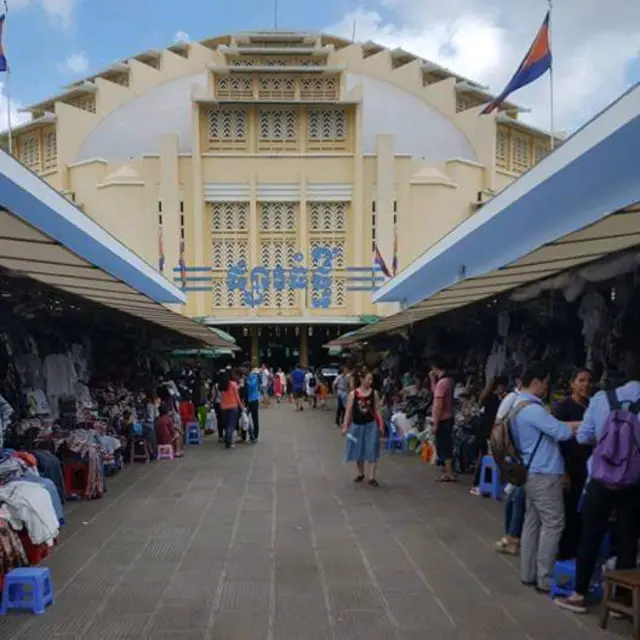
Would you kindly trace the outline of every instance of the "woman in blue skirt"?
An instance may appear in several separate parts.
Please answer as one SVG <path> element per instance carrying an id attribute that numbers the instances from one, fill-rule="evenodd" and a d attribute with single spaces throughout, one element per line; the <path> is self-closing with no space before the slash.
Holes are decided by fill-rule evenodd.
<path id="1" fill-rule="evenodd" d="M 357 468 L 357 475 L 354 482 L 361 483 L 365 478 L 365 462 L 368 463 L 368 483 L 374 487 L 380 486 L 376 478 L 377 462 L 380 456 L 380 430 L 378 424 L 375 391 L 372 386 L 373 378 L 371 372 L 365 371 L 361 375 L 354 374 L 355 382 L 355 389 L 349 393 L 342 432 L 346 437 L 345 462 L 356 462 Z"/>

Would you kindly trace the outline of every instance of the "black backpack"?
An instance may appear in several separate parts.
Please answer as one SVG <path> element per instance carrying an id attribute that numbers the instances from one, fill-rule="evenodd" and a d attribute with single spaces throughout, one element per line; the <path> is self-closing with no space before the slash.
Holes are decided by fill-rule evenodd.
<path id="1" fill-rule="evenodd" d="M 309 380 L 308 384 L 310 388 L 312 388 L 316 386 L 316 380 L 314 376 L 312 375 Z"/>

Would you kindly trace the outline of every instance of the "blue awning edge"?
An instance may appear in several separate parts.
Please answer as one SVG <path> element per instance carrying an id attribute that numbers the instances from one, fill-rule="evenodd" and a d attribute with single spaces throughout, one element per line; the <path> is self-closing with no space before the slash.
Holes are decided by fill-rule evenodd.
<path id="1" fill-rule="evenodd" d="M 76 206 L 27 168 L 6 152 L 0 150 L 0 205 L 24 222 L 39 230 L 81 258 L 105 271 L 158 303 L 186 303 L 186 295 L 143 260 L 85 214 Z M 126 212 L 114 212 L 114 215 L 126 215 Z"/>
<path id="2" fill-rule="evenodd" d="M 501 192 L 469 219 L 454 229 L 413 262 L 395 278 L 383 285 L 373 296 L 375 302 L 400 302 L 408 307 L 428 298 L 460 281 L 488 273 L 515 261 L 539 247 L 596 222 L 613 212 L 640 201 L 640 184 L 637 167 L 637 150 L 640 146 L 640 83 L 638 83 L 567 139 L 559 148 Z"/>

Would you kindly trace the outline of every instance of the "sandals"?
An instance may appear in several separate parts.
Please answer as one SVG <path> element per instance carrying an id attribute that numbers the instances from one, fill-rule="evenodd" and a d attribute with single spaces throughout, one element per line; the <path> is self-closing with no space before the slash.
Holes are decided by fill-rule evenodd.
<path id="1" fill-rule="evenodd" d="M 447 475 L 443 475 L 438 478 L 435 479 L 436 482 L 441 483 L 455 483 L 457 482 L 457 478 L 448 476 Z"/>
<path id="2" fill-rule="evenodd" d="M 497 552 L 502 554 L 518 556 L 519 554 L 519 544 L 512 542 L 505 537 L 496 542 L 495 547 L 494 547 Z"/>
<path id="3" fill-rule="evenodd" d="M 362 474 L 355 477 L 354 480 L 355 483 L 360 483 L 365 480 L 365 476 L 366 475 Z"/>
<path id="4" fill-rule="evenodd" d="M 379 487 L 380 485 L 378 481 L 374 478 L 373 478 L 369 480 L 368 484 L 373 487 Z"/>

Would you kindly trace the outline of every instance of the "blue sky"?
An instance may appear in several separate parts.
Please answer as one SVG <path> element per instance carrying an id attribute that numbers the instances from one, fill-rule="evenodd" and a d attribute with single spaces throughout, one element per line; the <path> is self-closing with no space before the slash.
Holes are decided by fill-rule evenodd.
<path id="1" fill-rule="evenodd" d="M 274 0 L 179 0 L 8 0 L 10 10 L 5 29 L 4 43 L 12 74 L 11 94 L 14 104 L 23 105 L 51 96 L 64 85 L 110 66 L 112 62 L 148 49 L 165 47 L 174 42 L 177 32 L 184 32 L 193 40 L 241 30 L 272 29 L 274 22 Z M 325 29 L 350 38 L 355 20 L 358 40 L 372 39 L 387 47 L 401 47 L 490 86 L 494 92 L 499 92 L 520 61 L 546 12 L 546 0 L 334 0 L 279 0 L 279 28 L 315 31 Z M 564 0 L 556 2 L 553 17 L 553 44 L 556 84 L 556 121 L 559 129 L 570 131 L 612 101 L 633 82 L 640 81 L 640 0 L 615 0 L 616 12 L 611 12 L 605 0 Z M 533 110 L 526 118 L 542 127 L 548 125 L 548 82 L 541 81 L 519 92 L 514 98 Z"/>

